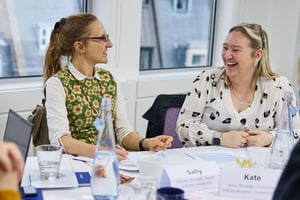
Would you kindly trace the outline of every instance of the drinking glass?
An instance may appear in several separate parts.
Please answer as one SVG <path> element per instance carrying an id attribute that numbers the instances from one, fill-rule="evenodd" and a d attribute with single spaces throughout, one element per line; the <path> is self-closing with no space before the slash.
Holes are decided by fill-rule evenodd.
<path id="1" fill-rule="evenodd" d="M 269 168 L 278 169 L 283 169 L 287 163 L 288 160 L 292 149 L 293 147 L 292 133 L 288 130 L 276 130 L 275 135 L 274 141 L 272 147 L 269 164 Z"/>
<path id="2" fill-rule="evenodd" d="M 41 179 L 48 180 L 53 180 L 58 178 L 59 171 L 61 160 L 63 150 L 62 147 L 53 145 L 40 145 L 35 148 L 35 149 L 38 161 L 40 171 L 40 175 Z"/>

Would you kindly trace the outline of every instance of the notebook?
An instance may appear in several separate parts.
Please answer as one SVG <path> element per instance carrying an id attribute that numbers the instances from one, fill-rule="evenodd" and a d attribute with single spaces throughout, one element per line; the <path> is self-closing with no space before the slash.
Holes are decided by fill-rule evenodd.
<path id="1" fill-rule="evenodd" d="M 31 135 L 33 124 L 13 110 L 9 109 L 7 120 L 3 141 L 6 141 L 15 143 L 19 148 L 23 156 L 25 162 L 28 153 L 31 139 Z"/>

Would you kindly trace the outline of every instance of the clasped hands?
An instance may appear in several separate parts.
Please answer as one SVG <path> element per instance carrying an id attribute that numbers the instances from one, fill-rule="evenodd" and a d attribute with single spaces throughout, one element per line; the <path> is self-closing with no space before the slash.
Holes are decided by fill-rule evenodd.
<path id="1" fill-rule="evenodd" d="M 250 129 L 244 129 L 246 130 L 239 131 L 235 131 L 223 132 L 221 138 L 221 145 L 224 146 L 228 147 L 237 148 L 244 147 L 245 145 L 252 146 L 268 146 L 272 143 L 273 137 L 271 133 L 265 131 Z"/>

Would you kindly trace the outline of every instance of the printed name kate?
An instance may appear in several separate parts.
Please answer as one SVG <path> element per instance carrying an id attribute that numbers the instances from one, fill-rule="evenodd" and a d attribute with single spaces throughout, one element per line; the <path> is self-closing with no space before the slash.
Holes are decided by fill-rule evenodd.
<path id="1" fill-rule="evenodd" d="M 246 174 L 244 174 L 244 180 L 248 180 L 261 181 L 261 176 Z"/>

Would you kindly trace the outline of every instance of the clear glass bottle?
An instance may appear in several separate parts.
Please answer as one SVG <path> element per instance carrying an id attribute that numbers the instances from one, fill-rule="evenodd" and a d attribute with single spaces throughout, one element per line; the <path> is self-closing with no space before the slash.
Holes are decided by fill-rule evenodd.
<path id="1" fill-rule="evenodd" d="M 95 122 L 95 126 L 99 132 L 98 136 L 93 165 L 91 183 L 91 191 L 93 196 L 95 200 L 116 200 L 118 197 L 118 188 L 120 181 L 119 171 L 117 157 L 115 143 L 115 137 L 112 120 L 111 105 L 111 98 L 103 98 L 101 102 L 101 106 L 100 110 L 102 115 L 97 118 Z"/>
<path id="2" fill-rule="evenodd" d="M 288 160 L 292 149 L 294 144 L 293 139 L 293 127 L 291 111 L 292 103 L 291 105 L 292 99 L 293 97 L 291 92 L 285 92 L 284 97 L 284 106 L 280 117 L 280 121 L 277 128 L 275 132 L 275 136 L 272 147 L 269 163 L 269 168 L 279 169 L 283 169 L 287 163 Z"/>

